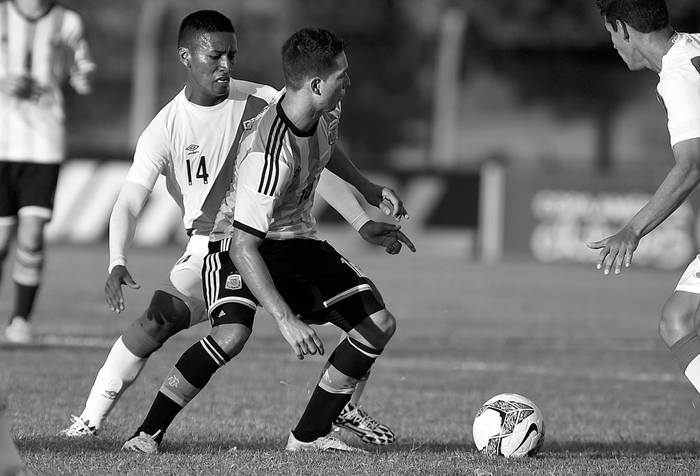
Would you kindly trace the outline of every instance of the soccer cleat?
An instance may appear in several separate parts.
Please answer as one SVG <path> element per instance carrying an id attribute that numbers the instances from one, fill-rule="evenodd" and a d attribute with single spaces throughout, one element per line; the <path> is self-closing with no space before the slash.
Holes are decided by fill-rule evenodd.
<path id="1" fill-rule="evenodd" d="M 78 416 L 71 415 L 72 424 L 67 428 L 60 431 L 61 435 L 71 438 L 79 438 L 89 436 L 97 436 L 97 428 L 94 426 L 90 426 L 89 421 L 85 420 Z"/>
<path id="2" fill-rule="evenodd" d="M 334 426 L 346 429 L 352 432 L 364 442 L 376 445 L 384 445 L 393 443 L 395 440 L 395 436 L 392 430 L 385 425 L 381 424 L 369 415 L 361 406 L 348 403 L 343 410 L 334 423 Z"/>
<path id="3" fill-rule="evenodd" d="M 358 448 L 353 447 L 334 437 L 328 436 L 320 437 L 313 441 L 309 442 L 302 442 L 296 439 L 296 438 L 291 431 L 285 449 L 290 452 L 303 451 L 328 451 L 351 452 L 359 452 L 366 453 L 366 451 Z"/>
<path id="4" fill-rule="evenodd" d="M 158 452 L 159 443 L 156 439 L 161 432 L 159 429 L 154 435 L 150 435 L 142 431 L 128 440 L 122 447 L 122 450 L 148 454 L 157 454 Z"/>
<path id="5" fill-rule="evenodd" d="M 7 341 L 17 344 L 29 344 L 32 340 L 31 328 L 27 320 L 19 316 L 14 316 L 5 330 L 5 334 Z"/>

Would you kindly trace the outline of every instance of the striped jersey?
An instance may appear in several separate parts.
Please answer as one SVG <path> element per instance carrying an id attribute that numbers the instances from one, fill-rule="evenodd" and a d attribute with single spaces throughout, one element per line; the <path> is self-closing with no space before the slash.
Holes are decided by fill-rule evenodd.
<path id="1" fill-rule="evenodd" d="M 312 209 L 314 194 L 321 173 L 330 159 L 337 140 L 340 114 L 340 105 L 331 112 L 324 113 L 309 132 L 299 131 L 285 114 L 280 100 L 248 124 L 249 132 L 241 143 L 235 177 L 231 187 L 227 193 L 214 229 L 213 239 L 220 239 L 231 235 L 235 227 L 262 238 L 279 240 L 297 238 L 315 238 L 316 230 Z"/>
<path id="2" fill-rule="evenodd" d="M 232 79 L 228 98 L 217 105 L 207 107 L 194 104 L 187 99 L 184 88 L 158 113 L 141 135 L 137 143 L 132 165 L 125 179 L 152 190 L 160 173 L 165 176 L 167 189 L 183 212 L 183 223 L 189 234 L 208 236 L 211 231 L 217 211 L 232 180 L 238 145 L 244 131 L 244 123 L 260 114 L 279 94 L 277 90 L 269 86 Z"/>
<path id="3" fill-rule="evenodd" d="M 83 21 L 77 12 L 53 2 L 49 2 L 46 12 L 35 18 L 29 18 L 21 12 L 13 1 L 0 1 L 0 79 L 26 77 L 25 87 L 15 95 L 0 93 L 0 160 L 42 163 L 59 163 L 65 158 L 65 134 L 63 97 L 61 91 L 62 85 L 67 79 L 78 93 L 85 94 L 90 91 L 89 75 L 95 69 L 83 32 Z"/>
<path id="4" fill-rule="evenodd" d="M 673 40 L 673 44 L 666 54 L 662 57 L 662 66 L 659 74 L 660 78 L 657 88 L 658 94 L 667 111 L 669 131 L 671 146 L 688 139 L 700 138 L 700 34 L 677 33 Z"/>

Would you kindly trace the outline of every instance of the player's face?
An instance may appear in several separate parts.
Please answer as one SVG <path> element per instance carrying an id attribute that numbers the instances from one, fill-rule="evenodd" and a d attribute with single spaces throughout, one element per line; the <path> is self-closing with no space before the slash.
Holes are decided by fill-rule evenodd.
<path id="1" fill-rule="evenodd" d="M 230 32 L 207 32 L 199 35 L 193 40 L 189 52 L 188 77 L 188 85 L 192 88 L 190 100 L 196 103 L 204 105 L 219 103 L 229 95 L 229 81 L 235 62 L 237 51 L 237 39 L 235 34 Z"/>
<path id="2" fill-rule="evenodd" d="M 323 106 L 323 110 L 333 110 L 343 98 L 347 90 L 351 84 L 348 72 L 349 68 L 348 61 L 345 52 L 341 52 L 335 59 L 335 67 L 321 85 L 321 101 Z"/>
<path id="3" fill-rule="evenodd" d="M 605 29 L 610 33 L 612 44 L 629 69 L 634 71 L 644 69 L 645 65 L 644 59 L 634 47 L 633 43 L 630 39 L 629 33 L 622 25 L 618 23 L 617 31 L 614 30 L 611 24 L 604 20 Z"/>

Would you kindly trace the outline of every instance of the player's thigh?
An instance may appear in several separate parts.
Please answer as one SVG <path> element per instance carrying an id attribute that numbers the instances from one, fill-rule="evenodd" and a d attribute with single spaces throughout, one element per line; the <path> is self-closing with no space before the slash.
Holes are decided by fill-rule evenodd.
<path id="1" fill-rule="evenodd" d="M 227 251 L 213 252 L 204 257 L 204 262 L 202 270 L 202 280 L 204 300 L 208 316 L 213 327 L 230 324 L 239 324 L 252 329 L 254 317 L 258 302 L 244 282 L 242 278 L 231 261 Z"/>
<path id="2" fill-rule="evenodd" d="M 201 253 L 190 253 L 186 251 L 180 259 L 175 264 L 171 270 L 168 280 L 157 288 L 179 299 L 184 302 L 190 311 L 189 322 L 188 328 L 207 319 L 206 309 L 202 294 L 201 272 L 202 268 L 203 257 Z"/>
<path id="3" fill-rule="evenodd" d="M 700 276 L 700 257 L 696 257 L 687 267 L 679 280 L 673 293 L 665 303 L 662 312 L 662 322 L 679 324 L 684 322 L 697 327 L 700 323 L 700 316 L 698 316 L 698 308 L 700 305 Z"/>

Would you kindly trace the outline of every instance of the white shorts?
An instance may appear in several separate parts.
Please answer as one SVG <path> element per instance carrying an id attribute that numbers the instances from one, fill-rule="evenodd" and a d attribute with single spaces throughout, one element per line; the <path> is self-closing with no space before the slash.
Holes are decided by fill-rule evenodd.
<path id="1" fill-rule="evenodd" d="M 700 294 L 700 278 L 695 275 L 700 273 L 700 255 L 698 255 L 688 266 L 681 277 L 674 291 L 682 291 L 691 293 Z"/>
<path id="2" fill-rule="evenodd" d="M 208 236 L 192 235 L 183 254 L 170 271 L 169 280 L 157 288 L 183 300 L 190 310 L 190 326 L 209 320 L 203 298 L 201 276 L 204 258 L 208 253 Z"/>

